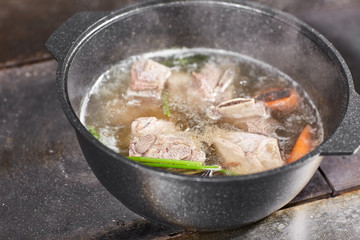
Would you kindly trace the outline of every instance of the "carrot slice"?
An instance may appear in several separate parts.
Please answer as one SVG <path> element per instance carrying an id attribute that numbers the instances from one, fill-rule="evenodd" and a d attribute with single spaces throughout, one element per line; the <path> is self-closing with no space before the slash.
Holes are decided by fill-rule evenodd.
<path id="1" fill-rule="evenodd" d="M 274 88 L 276 89 L 271 89 L 261 93 L 261 94 L 255 99 L 260 100 L 265 102 L 266 106 L 273 110 L 284 111 L 289 111 L 295 109 L 299 101 L 299 97 L 298 93 L 294 90 L 289 88 Z"/>
<path id="2" fill-rule="evenodd" d="M 310 125 L 306 125 L 306 126 L 300 135 L 292 151 L 288 160 L 286 161 L 289 163 L 291 163 L 297 160 L 305 155 L 311 151 L 313 146 L 311 135 L 312 130 L 313 131 Z"/>

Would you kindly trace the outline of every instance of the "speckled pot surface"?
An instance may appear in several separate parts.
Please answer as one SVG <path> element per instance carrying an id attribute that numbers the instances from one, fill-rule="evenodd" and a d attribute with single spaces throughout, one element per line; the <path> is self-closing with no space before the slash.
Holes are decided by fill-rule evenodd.
<path id="1" fill-rule="evenodd" d="M 343 59 L 330 43 L 309 26 L 289 15 L 257 4 L 240 1 L 147 1 L 112 12 L 89 12 L 76 14 L 59 28 L 46 43 L 47 48 L 58 61 L 57 80 L 58 95 L 65 113 L 76 132 L 82 150 L 92 170 L 105 188 L 130 209 L 144 217 L 157 222 L 197 230 L 219 230 L 237 227 L 260 220 L 282 207 L 299 193 L 316 171 L 324 155 L 352 154 L 358 147 L 360 142 L 358 121 L 360 113 L 360 99 L 353 86 L 351 75 Z M 132 161 L 114 152 L 97 141 L 79 121 L 80 106 L 83 99 L 98 76 L 114 64 L 132 55 L 173 47 L 201 47 L 222 49 L 238 52 L 267 63 L 287 74 L 300 84 L 314 101 L 323 122 L 325 141 L 309 154 L 295 162 L 277 169 L 250 175 L 209 178 L 181 175 L 151 168 Z"/>

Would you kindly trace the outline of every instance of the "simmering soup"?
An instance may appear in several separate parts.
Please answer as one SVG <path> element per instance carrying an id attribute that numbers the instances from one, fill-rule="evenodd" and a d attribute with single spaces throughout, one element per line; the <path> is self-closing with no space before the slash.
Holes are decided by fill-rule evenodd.
<path id="1" fill-rule="evenodd" d="M 269 170 L 297 160 L 318 145 L 323 139 L 323 130 L 319 115 L 311 100 L 303 89 L 287 75 L 264 63 L 236 53 L 211 49 L 170 49 L 131 57 L 118 63 L 100 76 L 83 102 L 81 113 L 81 121 L 101 142 L 111 149 L 132 159 L 154 167 L 162 167 L 171 171 L 205 176 L 247 174 Z"/>

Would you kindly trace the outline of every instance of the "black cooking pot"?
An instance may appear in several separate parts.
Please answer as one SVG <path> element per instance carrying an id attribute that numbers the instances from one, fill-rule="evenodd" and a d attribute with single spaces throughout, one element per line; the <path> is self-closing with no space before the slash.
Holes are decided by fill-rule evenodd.
<path id="1" fill-rule="evenodd" d="M 317 169 L 324 155 L 352 154 L 358 147 L 360 140 L 358 120 L 360 99 L 355 91 L 349 70 L 341 56 L 325 38 L 309 26 L 289 15 L 257 4 L 239 1 L 164 1 L 160 0 L 141 3 L 112 12 L 90 12 L 76 14 L 59 28 L 46 43 L 47 48 L 58 61 L 57 80 L 58 93 L 64 112 L 75 129 L 82 150 L 92 170 L 105 188 L 130 209 L 142 216 L 160 223 L 181 226 L 189 229 L 206 230 L 218 230 L 236 227 L 262 219 L 283 206 L 296 196 L 308 182 Z M 267 63 L 289 75 L 302 86 L 312 99 L 320 113 L 324 129 L 324 142 L 310 153 L 295 162 L 273 170 L 249 175 L 207 178 L 182 175 L 148 167 L 132 161 L 118 154 L 97 141 L 78 120 L 82 101 L 98 77 L 114 64 L 132 55 L 174 47 L 202 47 L 228 50 L 238 52 Z"/>

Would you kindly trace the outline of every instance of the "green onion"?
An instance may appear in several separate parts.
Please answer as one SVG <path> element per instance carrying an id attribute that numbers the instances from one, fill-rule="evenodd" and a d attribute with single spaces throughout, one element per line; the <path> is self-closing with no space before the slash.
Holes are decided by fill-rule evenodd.
<path id="1" fill-rule="evenodd" d="M 155 158 L 145 157 L 130 156 L 128 158 L 134 161 L 136 161 L 144 163 L 163 163 L 170 164 L 183 165 L 198 166 L 202 166 L 203 164 L 201 162 L 189 161 L 182 160 L 168 159 Z"/>
<path id="2" fill-rule="evenodd" d="M 228 170 L 222 169 L 222 167 L 217 165 L 204 165 L 203 163 L 194 161 L 179 160 L 173 159 L 167 159 L 155 158 L 147 157 L 133 156 L 129 156 L 128 158 L 134 161 L 140 162 L 147 166 L 164 168 L 179 169 L 183 169 L 185 174 L 186 173 L 198 173 L 202 171 L 210 170 L 212 171 L 216 171 L 227 174 L 228 175 L 239 175 L 236 173 L 232 172 Z M 195 170 L 193 171 L 188 171 L 190 170 Z"/>
<path id="3" fill-rule="evenodd" d="M 209 60 L 209 56 L 197 54 L 197 55 L 190 56 L 185 58 L 182 58 L 178 60 L 181 66 L 187 66 L 191 64 L 195 64 L 195 63 L 200 65 Z"/>
<path id="4" fill-rule="evenodd" d="M 168 67 L 174 67 L 175 65 L 175 59 L 168 59 L 170 60 L 161 61 L 160 63 Z"/>
<path id="5" fill-rule="evenodd" d="M 201 166 L 181 165 L 175 164 L 155 163 L 148 163 L 147 162 L 143 163 L 143 164 L 154 167 L 169 168 L 189 169 L 196 170 L 214 170 L 216 171 L 221 170 L 221 166 L 209 166 L 205 165 Z"/>
<path id="6" fill-rule="evenodd" d="M 167 117 L 171 117 L 171 113 L 168 105 L 168 94 L 167 90 L 164 90 L 163 93 L 163 100 L 165 108 L 166 115 Z"/>
<path id="7" fill-rule="evenodd" d="M 165 61 L 162 61 L 161 64 L 162 64 L 169 67 L 174 67 L 175 65 L 179 65 L 184 68 L 192 64 L 197 64 L 199 68 L 200 67 L 206 63 L 208 61 L 209 57 L 209 56 L 198 54 L 187 57 L 181 58 L 179 58 L 169 59 Z"/>
<path id="8" fill-rule="evenodd" d="M 100 141 L 100 136 L 98 132 L 96 130 L 94 126 L 87 126 L 88 129 L 90 133 Z"/>
<path id="9" fill-rule="evenodd" d="M 193 161 L 180 160 L 172 159 L 166 159 L 156 158 L 144 157 L 130 156 L 128 158 L 134 161 L 140 162 L 144 164 L 149 166 L 167 168 L 182 169 L 203 170 L 211 170 L 218 171 L 223 170 L 220 166 L 216 165 L 210 166 L 202 164 L 204 163 Z"/>

